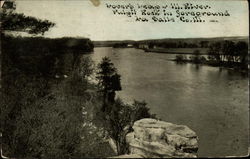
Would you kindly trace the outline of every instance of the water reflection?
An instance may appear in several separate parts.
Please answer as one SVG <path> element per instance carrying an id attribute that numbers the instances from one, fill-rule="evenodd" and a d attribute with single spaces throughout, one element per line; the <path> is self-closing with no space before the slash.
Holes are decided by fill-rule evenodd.
<path id="1" fill-rule="evenodd" d="M 200 69 L 200 65 L 199 64 L 195 64 L 195 69 L 198 71 Z"/>

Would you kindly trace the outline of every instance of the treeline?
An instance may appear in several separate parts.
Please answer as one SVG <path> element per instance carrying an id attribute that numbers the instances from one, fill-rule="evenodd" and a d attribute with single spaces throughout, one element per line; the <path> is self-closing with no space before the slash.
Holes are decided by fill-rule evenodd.
<path id="1" fill-rule="evenodd" d="M 148 45 L 148 48 L 160 47 L 163 48 L 199 48 L 197 47 L 203 48 L 207 48 L 209 43 L 208 41 L 201 41 L 200 44 L 184 42 L 181 41 L 177 42 L 138 42 L 134 41 L 132 42 L 119 42 L 112 44 L 112 47 L 117 48 L 124 48 L 129 47 L 130 44 L 131 46 L 132 47 L 139 48 L 139 47 L 141 44 Z"/>
<path id="2" fill-rule="evenodd" d="M 210 45 L 208 53 L 209 57 L 209 59 L 218 63 L 226 63 L 229 65 L 236 63 L 241 63 L 243 66 L 248 64 L 248 45 L 246 42 L 242 41 L 240 41 L 236 43 L 232 41 L 225 41 L 223 42 L 217 42 Z"/>
<path id="3" fill-rule="evenodd" d="M 208 57 L 206 58 L 203 56 L 201 56 L 199 51 L 198 50 L 194 50 L 194 55 L 189 57 L 189 59 L 185 56 L 181 55 L 177 55 L 175 60 L 179 63 L 188 62 L 192 62 L 197 64 L 201 64 L 203 63 L 215 66 L 222 66 L 238 68 L 247 70 L 248 68 L 248 61 L 249 63 L 248 54 L 248 45 L 246 42 L 242 41 L 235 42 L 226 40 L 227 41 L 210 43 L 208 53 Z"/>
<path id="4" fill-rule="evenodd" d="M 185 40 L 170 40 L 166 41 L 156 40 L 150 40 L 146 41 L 138 41 L 124 42 L 120 42 L 114 43 L 113 42 L 112 47 L 116 48 L 121 47 L 119 48 L 127 47 L 130 45 L 136 48 L 139 48 L 141 44 L 142 45 L 147 45 L 149 49 L 150 48 L 158 47 L 161 48 L 207 48 L 212 47 L 210 46 L 214 44 L 214 41 L 208 40 L 210 41 L 202 40 L 195 40 L 191 41 Z M 224 41 L 218 41 L 217 39 L 217 43 L 221 43 Z"/>
<path id="5" fill-rule="evenodd" d="M 149 48 L 157 47 L 166 48 L 210 48 L 214 43 L 218 43 L 222 44 L 226 41 L 230 41 L 234 43 L 241 42 L 247 43 L 246 42 L 245 40 L 236 40 L 238 39 L 232 40 L 226 40 L 218 39 L 210 40 L 212 39 L 206 40 L 201 40 L 197 39 L 193 40 L 184 40 L 186 39 L 181 40 L 177 40 L 171 39 L 173 40 L 165 40 L 167 41 L 161 40 L 155 40 L 141 41 L 133 43 L 134 46 L 137 47 L 141 44 L 148 45 Z"/>
<path id="6" fill-rule="evenodd" d="M 113 48 L 124 48 L 128 47 L 129 44 L 127 43 L 117 43 L 113 45 Z"/>
<path id="7" fill-rule="evenodd" d="M 53 38 L 35 37 L 14 37 L 2 34 L 1 37 L 2 42 L 7 43 L 7 42 L 11 42 L 8 46 L 2 45 L 5 47 L 11 48 L 15 49 L 19 56 L 20 55 L 30 55 L 49 54 L 53 54 L 60 53 L 67 49 L 75 50 L 79 51 L 79 53 L 89 52 L 93 51 L 94 46 L 90 39 L 80 38 L 75 38 L 67 37 L 59 38 L 51 39 Z M 22 48 L 26 50 L 26 52 L 22 52 Z"/>
<path id="8" fill-rule="evenodd" d="M 2 47 L 3 57 L 5 60 L 11 59 L 12 65 L 17 67 L 25 72 L 33 74 L 41 73 L 39 74 L 48 76 L 52 74 L 56 61 L 60 61 L 64 54 L 69 53 L 73 55 L 75 60 L 77 60 L 78 55 L 87 53 L 92 52 L 94 47 L 92 42 L 88 39 L 63 38 L 54 39 L 38 37 L 17 37 L 7 36 L 3 34 L 1 36 Z M 3 63 L 9 62 L 3 60 Z M 9 56 L 5 58 L 4 56 Z"/>
<path id="9" fill-rule="evenodd" d="M 196 48 L 200 47 L 205 48 L 208 46 L 206 45 L 202 45 L 204 44 L 200 45 L 195 43 L 190 43 L 184 42 L 178 41 L 180 42 L 149 42 L 144 44 L 148 45 L 149 48 L 159 47 L 164 48 Z M 137 43 L 133 45 L 136 47 L 139 47 L 140 43 Z"/>
<path id="10" fill-rule="evenodd" d="M 246 41 L 248 41 L 247 37 L 215 37 L 213 38 L 176 38 L 156 39 L 152 39 L 135 41 L 131 40 L 113 41 L 94 41 L 95 48 L 96 47 L 121 47 L 121 48 L 129 46 L 130 47 L 141 48 L 139 47 L 143 45 L 146 46 L 151 49 L 155 47 L 164 48 L 209 48 L 211 44 L 218 42 L 229 41 L 235 42 L 236 43 L 240 41 L 248 42 Z"/>

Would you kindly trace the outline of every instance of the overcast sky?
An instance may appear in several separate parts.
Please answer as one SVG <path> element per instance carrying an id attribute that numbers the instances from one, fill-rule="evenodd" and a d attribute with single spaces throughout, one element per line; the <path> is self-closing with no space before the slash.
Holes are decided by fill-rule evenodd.
<path id="1" fill-rule="evenodd" d="M 106 3 L 117 4 L 116 1 L 105 1 L 101 0 L 101 4 L 97 7 L 92 4 L 89 0 L 83 0 L 79 1 L 69 0 L 32 1 L 16 1 L 16 11 L 24 14 L 42 19 L 47 19 L 57 24 L 47 32 L 46 31 L 45 36 L 54 38 L 57 37 L 87 37 L 93 40 L 129 40 L 127 39 L 136 40 L 146 39 L 169 38 L 205 37 L 234 36 L 248 36 L 248 5 L 246 1 L 205 1 L 193 2 L 196 4 L 207 4 L 211 6 L 210 11 L 223 11 L 228 10 L 231 16 L 230 17 L 216 18 L 220 22 L 214 23 L 210 22 L 200 23 L 185 23 L 181 22 L 169 23 L 153 23 L 151 22 L 147 23 L 135 22 L 133 18 L 129 18 L 125 16 L 117 16 L 113 15 L 112 10 L 106 8 Z M 172 1 L 167 1 L 161 0 L 154 3 L 150 0 L 146 4 L 168 4 Z M 127 1 L 120 1 L 119 4 L 126 4 L 130 3 L 133 4 L 142 3 L 143 1 Z M 180 5 L 183 1 L 179 1 Z"/>

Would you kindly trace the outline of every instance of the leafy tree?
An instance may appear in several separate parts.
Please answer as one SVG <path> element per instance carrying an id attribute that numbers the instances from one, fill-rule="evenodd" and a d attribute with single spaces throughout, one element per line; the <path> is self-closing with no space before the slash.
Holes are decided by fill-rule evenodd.
<path id="1" fill-rule="evenodd" d="M 215 42 L 217 43 L 212 43 L 209 48 L 208 53 L 209 56 L 207 57 L 212 61 L 214 61 L 218 63 L 222 61 L 222 55 L 223 57 L 222 51 L 222 47 L 220 42 Z"/>
<path id="2" fill-rule="evenodd" d="M 195 50 L 193 54 L 194 54 L 193 62 L 197 64 L 201 62 L 200 59 L 200 51 L 199 50 Z"/>
<path id="3" fill-rule="evenodd" d="M 4 4 L 3 8 L 0 14 L 1 23 L 1 27 L 2 31 L 13 31 L 26 32 L 30 34 L 43 34 L 56 24 L 47 20 L 41 20 L 34 17 L 29 16 L 25 16 L 24 14 L 14 12 L 15 8 L 15 2 L 13 1 L 7 1 L 6 4 Z"/>
<path id="4" fill-rule="evenodd" d="M 101 62 L 98 66 L 97 78 L 99 81 L 99 88 L 103 95 L 104 100 L 100 115 L 105 129 L 107 130 L 110 137 L 115 142 L 117 150 L 118 155 L 124 154 L 128 151 L 125 138 L 127 133 L 128 133 L 132 130 L 132 126 L 135 121 L 144 118 L 155 118 L 155 115 L 150 114 L 149 110 L 146 106 L 145 102 L 134 101 L 133 105 L 124 104 L 121 99 L 115 99 L 115 91 L 121 90 L 120 76 L 117 72 L 117 70 L 114 66 L 110 59 L 106 57 L 104 57 Z"/>
<path id="5" fill-rule="evenodd" d="M 230 41 L 226 41 L 223 43 L 222 50 L 223 54 L 226 56 L 228 64 L 235 62 L 235 56 L 236 58 L 235 53 L 235 47 L 234 42 Z"/>
<path id="6" fill-rule="evenodd" d="M 114 103 L 115 91 L 120 91 L 121 89 L 120 76 L 117 72 L 116 67 L 115 69 L 114 65 L 108 57 L 104 57 L 101 62 L 101 63 L 98 64 L 98 69 L 97 76 L 99 89 L 103 94 L 103 105 L 102 110 L 105 111 L 108 104 L 109 103 Z"/>
<path id="7" fill-rule="evenodd" d="M 187 61 L 187 57 L 184 55 L 176 55 L 175 60 L 177 63 L 186 63 Z"/>
<path id="8" fill-rule="evenodd" d="M 200 41 L 200 43 L 199 43 L 201 48 L 207 48 L 209 43 L 208 41 Z"/>
<path id="9" fill-rule="evenodd" d="M 152 49 L 156 44 L 153 42 L 149 42 L 148 45 L 149 49 Z"/>
<path id="10" fill-rule="evenodd" d="M 112 105 L 111 110 L 107 116 L 106 114 L 105 120 L 104 120 L 106 124 L 105 126 L 108 131 L 110 136 L 115 142 L 117 150 L 118 155 L 128 153 L 128 146 L 126 143 L 126 136 L 128 133 L 132 131 L 132 127 L 134 122 L 143 118 L 156 118 L 155 115 L 150 114 L 149 109 L 144 101 L 140 102 L 141 101 L 134 101 L 132 105 L 126 104 L 125 104 L 118 98 Z"/>
<path id="11" fill-rule="evenodd" d="M 246 42 L 242 41 L 240 41 L 236 43 L 232 41 L 226 40 L 227 41 L 212 43 L 209 48 L 209 56 L 210 64 L 222 65 L 237 68 L 247 69 L 248 67 L 247 60 L 248 62 L 248 45 Z"/>
<path id="12" fill-rule="evenodd" d="M 247 68 L 248 54 L 248 44 L 246 42 L 240 41 L 237 43 L 236 43 L 235 47 L 235 51 L 236 53 L 239 57 L 240 62 L 242 67 L 243 67 Z"/>

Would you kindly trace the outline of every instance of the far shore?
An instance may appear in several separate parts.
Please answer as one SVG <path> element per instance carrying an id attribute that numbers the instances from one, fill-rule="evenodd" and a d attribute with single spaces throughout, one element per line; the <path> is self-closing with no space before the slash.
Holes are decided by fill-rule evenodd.
<path id="1" fill-rule="evenodd" d="M 147 52 L 154 52 L 158 53 L 173 54 L 194 54 L 194 51 L 197 50 L 200 52 L 200 55 L 208 55 L 208 48 L 154 48 L 150 49 L 144 49 L 146 53 Z"/>

